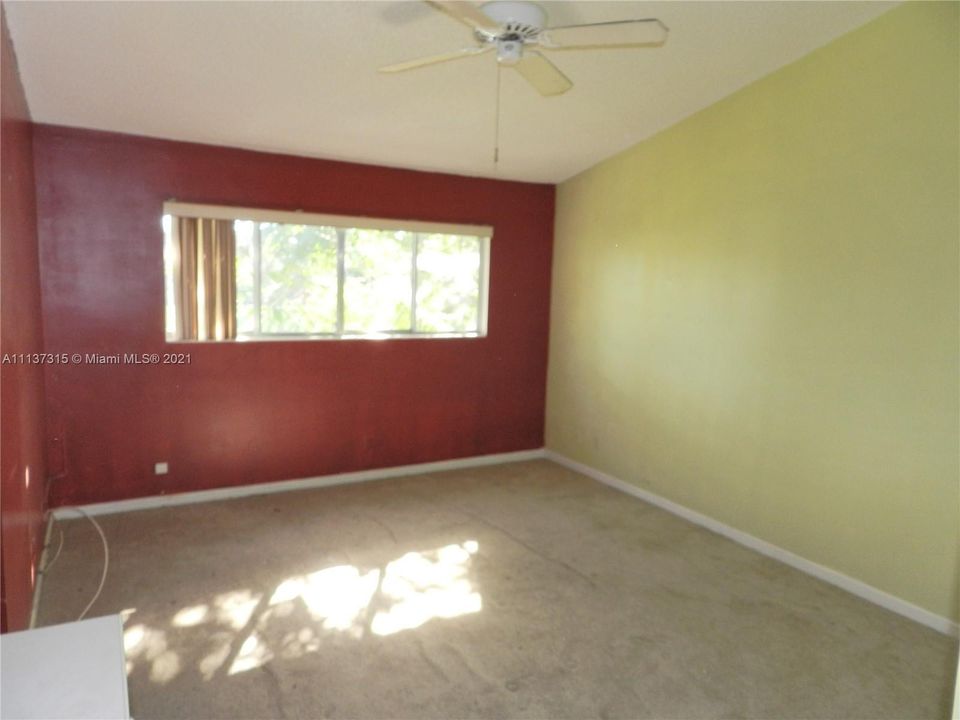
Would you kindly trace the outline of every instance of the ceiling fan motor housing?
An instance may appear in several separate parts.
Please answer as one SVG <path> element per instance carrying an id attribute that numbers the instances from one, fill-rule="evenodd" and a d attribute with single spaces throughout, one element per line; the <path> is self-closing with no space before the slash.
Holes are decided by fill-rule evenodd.
<path id="1" fill-rule="evenodd" d="M 498 62 L 505 65 L 516 65 L 522 57 L 524 44 L 536 42 L 546 23 L 546 12 L 535 3 L 509 0 L 498 0 L 481 5 L 480 10 L 500 26 L 499 32 L 477 30 L 478 41 L 496 44 Z"/>

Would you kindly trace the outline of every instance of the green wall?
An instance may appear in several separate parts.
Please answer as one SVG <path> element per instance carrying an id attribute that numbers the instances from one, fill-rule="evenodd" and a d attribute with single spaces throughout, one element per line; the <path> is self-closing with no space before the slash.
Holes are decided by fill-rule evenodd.
<path id="1" fill-rule="evenodd" d="M 915 2 L 898 8 L 653 137 L 562 184 L 558 190 L 547 421 L 547 447 L 944 616 L 957 619 L 960 450 L 960 317 L 958 292 L 960 189 L 958 38 L 960 4 Z"/>

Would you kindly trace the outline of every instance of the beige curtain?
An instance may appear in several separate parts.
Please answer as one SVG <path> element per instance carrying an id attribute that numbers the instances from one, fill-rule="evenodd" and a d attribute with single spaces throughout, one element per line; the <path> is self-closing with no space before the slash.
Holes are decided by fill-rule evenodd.
<path id="1" fill-rule="evenodd" d="M 178 268 L 175 274 L 175 295 L 177 299 L 177 334 L 180 339 L 211 340 L 232 339 L 236 337 L 236 303 L 235 238 L 233 221 L 186 217 L 176 217 L 174 224 L 174 239 L 178 256 Z"/>

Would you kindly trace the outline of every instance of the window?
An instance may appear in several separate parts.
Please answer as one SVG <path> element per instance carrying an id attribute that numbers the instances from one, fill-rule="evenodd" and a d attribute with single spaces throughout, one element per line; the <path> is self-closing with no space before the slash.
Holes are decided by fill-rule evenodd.
<path id="1" fill-rule="evenodd" d="M 491 227 L 449 225 L 169 203 L 164 205 L 166 330 L 167 340 L 237 340 L 364 337 L 473 337 L 486 335 L 487 280 Z"/>

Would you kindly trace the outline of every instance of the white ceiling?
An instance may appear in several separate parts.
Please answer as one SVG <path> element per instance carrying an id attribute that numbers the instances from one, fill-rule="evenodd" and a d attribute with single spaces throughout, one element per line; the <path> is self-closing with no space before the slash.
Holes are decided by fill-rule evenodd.
<path id="1" fill-rule="evenodd" d="M 34 121 L 304 155 L 470 175 L 557 183 L 655 133 L 890 9 L 896 2 L 543 2 L 554 25 L 657 16 L 673 31 L 662 49 L 553 52 L 551 58 L 576 85 L 567 95 L 541 98 L 514 71 L 503 70 L 500 163 L 493 164 L 496 61 L 488 54 L 394 75 L 377 74 L 377 66 L 472 45 L 471 30 L 422 2 L 4 2 Z"/>

